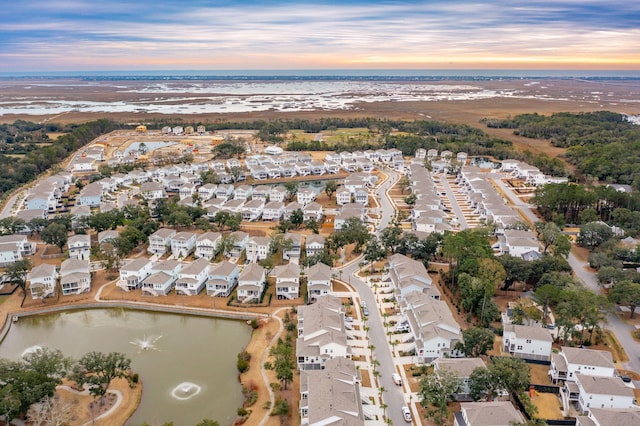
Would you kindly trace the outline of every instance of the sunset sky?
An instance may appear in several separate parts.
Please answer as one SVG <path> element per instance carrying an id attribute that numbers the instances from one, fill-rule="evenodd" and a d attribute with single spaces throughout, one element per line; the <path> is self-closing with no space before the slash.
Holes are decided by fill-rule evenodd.
<path id="1" fill-rule="evenodd" d="M 18 0 L 3 2 L 0 20 L 0 72 L 34 72 L 116 70 L 401 69 L 555 69 L 640 70 L 640 1 L 551 0 L 492 0 L 481 2 L 470 0 L 412 1 L 342 0 L 317 1 L 144 0 Z"/>

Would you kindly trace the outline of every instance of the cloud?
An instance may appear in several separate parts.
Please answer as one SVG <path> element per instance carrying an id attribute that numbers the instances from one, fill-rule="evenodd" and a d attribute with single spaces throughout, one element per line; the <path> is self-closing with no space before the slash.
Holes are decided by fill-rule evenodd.
<path id="1" fill-rule="evenodd" d="M 0 23 L 0 70 L 60 69 L 79 70 L 100 69 L 117 65 L 126 69 L 142 69 L 146 67 L 183 68 L 320 68 L 369 66 L 373 64 L 383 67 L 438 66 L 442 64 L 480 64 L 484 66 L 503 63 L 591 65 L 595 63 L 638 66 L 640 55 L 640 31 L 637 25 L 640 5 L 629 1 L 611 8 L 611 3 L 591 0 L 523 1 L 494 0 L 482 3 L 471 1 L 366 1 L 276 2 L 254 1 L 233 2 L 196 0 L 172 1 L 140 0 L 136 2 L 76 0 L 34 0 L 7 4 L 5 14 L 13 18 Z"/>

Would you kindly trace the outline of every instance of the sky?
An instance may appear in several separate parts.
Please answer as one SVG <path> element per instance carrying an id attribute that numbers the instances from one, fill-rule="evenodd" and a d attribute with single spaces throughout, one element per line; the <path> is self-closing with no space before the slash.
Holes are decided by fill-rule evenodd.
<path id="1" fill-rule="evenodd" d="M 148 70 L 419 69 L 539 69 L 640 70 L 640 1 L 552 0 L 447 0 L 425 1 L 331 0 L 325 1 L 251 0 L 12 0 L 3 2 L 0 15 L 0 72 L 34 72 Z"/>

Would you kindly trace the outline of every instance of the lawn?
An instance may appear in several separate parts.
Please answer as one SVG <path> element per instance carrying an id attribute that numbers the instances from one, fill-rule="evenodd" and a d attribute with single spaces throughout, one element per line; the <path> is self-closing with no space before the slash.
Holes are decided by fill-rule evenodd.
<path id="1" fill-rule="evenodd" d="M 532 402 L 538 409 L 537 417 L 544 419 L 564 419 L 560 406 L 560 401 L 557 395 L 550 393 L 543 393 L 535 392 Z"/>

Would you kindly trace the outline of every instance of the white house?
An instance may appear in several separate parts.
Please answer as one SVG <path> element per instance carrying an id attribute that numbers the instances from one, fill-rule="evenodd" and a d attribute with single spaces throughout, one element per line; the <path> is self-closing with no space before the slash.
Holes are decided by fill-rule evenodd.
<path id="1" fill-rule="evenodd" d="M 323 263 L 319 262 L 307 269 L 305 273 L 307 277 L 307 291 L 308 301 L 311 302 L 316 301 L 319 297 L 327 295 L 332 292 L 332 268 Z"/>
<path id="2" fill-rule="evenodd" d="M 167 197 L 164 187 L 161 183 L 155 182 L 143 182 L 140 188 L 140 193 L 145 199 L 152 200 L 162 199 Z"/>
<path id="3" fill-rule="evenodd" d="M 0 267 L 6 266 L 24 258 L 24 256 L 28 256 L 34 254 L 36 251 L 36 244 L 28 241 L 27 236 L 14 234 L 12 235 L 0 236 Z"/>
<path id="4" fill-rule="evenodd" d="M 278 299 L 286 299 L 290 300 L 300 297 L 300 267 L 294 263 L 290 263 L 285 265 L 276 266 L 275 270 L 276 282 L 276 295 Z"/>
<path id="5" fill-rule="evenodd" d="M 54 265 L 46 264 L 43 263 L 33 268 L 28 274 L 29 288 L 33 299 L 43 299 L 47 297 L 55 295 L 58 274 Z"/>
<path id="6" fill-rule="evenodd" d="M 323 212 L 323 206 L 316 202 L 312 202 L 304 206 L 303 211 L 303 217 L 305 221 L 312 219 L 318 221 L 322 220 Z"/>
<path id="7" fill-rule="evenodd" d="M 249 235 L 245 232 L 241 231 L 236 231 L 230 234 L 230 236 L 233 239 L 234 243 L 232 250 L 230 252 L 230 257 L 240 257 L 242 253 L 246 249 L 246 245 L 249 239 Z"/>
<path id="8" fill-rule="evenodd" d="M 265 205 L 263 209 L 262 216 L 262 221 L 279 221 L 282 217 L 284 215 L 285 209 L 284 203 L 280 201 L 271 201 Z"/>
<path id="9" fill-rule="evenodd" d="M 288 193 L 287 189 L 282 185 L 279 185 L 272 188 L 271 189 L 269 194 L 269 198 L 273 203 L 273 201 L 284 202 L 287 197 Z"/>
<path id="10" fill-rule="evenodd" d="M 301 188 L 303 189 L 299 189 L 296 195 L 297 199 L 297 202 L 303 206 L 304 206 L 314 201 L 317 195 L 316 192 L 311 189 L 307 188 Z"/>
<path id="11" fill-rule="evenodd" d="M 150 275 L 143 280 L 142 285 L 142 289 L 143 293 L 147 293 L 154 296 L 161 295 L 167 295 L 173 288 L 178 277 L 178 275 L 182 267 L 182 263 L 176 260 L 170 259 L 154 264 Z"/>
<path id="12" fill-rule="evenodd" d="M 89 260 L 91 252 L 90 235 L 74 235 L 68 239 L 68 250 L 70 259 Z"/>
<path id="13" fill-rule="evenodd" d="M 338 205 L 344 205 L 350 203 L 351 203 L 352 194 L 350 190 L 348 188 L 342 187 L 336 191 L 336 201 Z"/>
<path id="14" fill-rule="evenodd" d="M 153 254 L 161 255 L 165 254 L 170 246 L 171 242 L 171 238 L 176 235 L 176 231 L 172 229 L 161 228 L 149 236 L 149 245 L 147 251 Z"/>
<path id="15" fill-rule="evenodd" d="M 324 252 L 325 244 L 325 238 L 318 234 L 312 234 L 305 237 L 305 251 L 307 257 Z"/>
<path id="16" fill-rule="evenodd" d="M 580 348 L 562 347 L 562 351 L 558 353 L 552 353 L 550 369 L 549 373 L 553 382 L 556 383 L 560 380 L 574 382 L 576 374 L 612 377 L 615 375 L 615 367 L 611 353 L 607 351 Z"/>
<path id="17" fill-rule="evenodd" d="M 298 259 L 300 258 L 302 250 L 302 235 L 294 233 L 288 232 L 284 235 L 284 240 L 291 240 L 291 247 L 283 250 L 282 258 L 285 260 Z"/>
<path id="18" fill-rule="evenodd" d="M 236 286 L 238 280 L 239 272 L 238 266 L 227 261 L 220 262 L 220 264 L 210 267 L 206 284 L 207 296 L 228 297 Z"/>
<path id="19" fill-rule="evenodd" d="M 197 234 L 190 232 L 184 231 L 176 234 L 171 237 L 170 242 L 171 252 L 173 256 L 180 258 L 184 258 L 188 256 L 195 248 L 197 238 Z"/>
<path id="20" fill-rule="evenodd" d="M 640 424 L 640 408 L 618 409 L 611 409 L 590 407 L 589 412 L 587 416 L 576 416 L 576 426 L 599 426 L 622 425 L 627 425 Z"/>
<path id="21" fill-rule="evenodd" d="M 183 294 L 188 296 L 197 295 L 205 288 L 210 265 L 209 260 L 205 258 L 200 258 L 190 263 L 183 265 L 180 271 L 175 286 L 176 294 Z"/>
<path id="22" fill-rule="evenodd" d="M 252 199 L 243 205 L 242 210 L 242 219 L 245 221 L 255 221 L 259 219 L 262 215 L 264 210 L 265 204 L 264 200 L 258 199 Z"/>
<path id="23" fill-rule="evenodd" d="M 238 284 L 237 297 L 240 302 L 259 302 L 263 291 L 266 277 L 264 268 L 256 263 L 250 263 L 244 267 L 238 278 Z"/>
<path id="24" fill-rule="evenodd" d="M 195 251 L 194 256 L 198 258 L 202 257 L 210 260 L 216 256 L 217 252 L 217 245 L 221 238 L 221 234 L 218 232 L 205 232 L 205 233 L 198 235 L 196 240 L 195 247 Z"/>
<path id="25" fill-rule="evenodd" d="M 91 280 L 89 260 L 67 259 L 62 262 L 60 271 L 62 292 L 63 295 L 78 294 L 89 292 L 91 287 Z"/>
<path id="26" fill-rule="evenodd" d="M 576 384 L 578 391 L 578 396 L 577 400 L 580 408 L 583 413 L 589 412 L 591 407 L 600 408 L 632 408 L 637 406 L 634 403 L 634 392 L 632 388 L 626 386 L 624 382 L 618 377 L 606 377 L 578 374 L 576 374 Z M 565 385 L 565 391 L 572 387 L 573 383 L 567 382 Z"/>
<path id="27" fill-rule="evenodd" d="M 519 325 L 505 325 L 502 339 L 503 345 L 503 351 L 511 354 L 512 356 L 529 360 L 546 361 L 550 361 L 553 339 L 548 329 L 542 327 Z"/>
<path id="28" fill-rule="evenodd" d="M 142 258 L 143 257 L 132 260 L 120 268 L 120 280 L 117 285 L 122 288 L 124 288 L 129 291 L 139 288 L 144 279 L 151 274 L 153 263 L 150 259 Z"/>
<path id="29" fill-rule="evenodd" d="M 251 237 L 247 242 L 245 247 L 246 255 L 247 260 L 251 262 L 257 262 L 265 259 L 269 256 L 270 238 L 266 237 Z"/>

